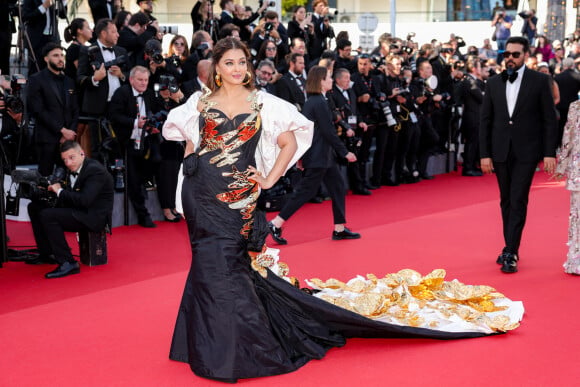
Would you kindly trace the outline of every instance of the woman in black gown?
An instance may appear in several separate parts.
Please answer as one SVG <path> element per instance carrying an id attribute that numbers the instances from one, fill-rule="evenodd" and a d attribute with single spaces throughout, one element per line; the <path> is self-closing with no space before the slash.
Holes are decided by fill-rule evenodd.
<path id="1" fill-rule="evenodd" d="M 182 190 L 183 210 L 188 226 L 193 257 L 178 315 L 170 351 L 170 359 L 188 363 L 195 374 L 207 378 L 227 382 L 235 382 L 239 379 L 280 374 L 295 370 L 312 359 L 319 359 L 332 347 L 344 345 L 346 337 L 419 337 L 450 338 L 482 336 L 480 332 L 448 332 L 390 324 L 369 319 L 303 292 L 269 270 L 258 270 L 255 265 L 268 231 L 264 214 L 255 208 L 260 188 L 270 188 L 308 146 L 312 137 L 312 124 L 297 112 L 293 106 L 266 93 L 254 91 L 249 67 L 250 55 L 244 44 L 232 38 L 224 38 L 214 47 L 209 88 L 204 94 L 196 93 L 183 105 L 171 111 L 163 131 L 165 138 L 176 141 L 187 140 Z"/>

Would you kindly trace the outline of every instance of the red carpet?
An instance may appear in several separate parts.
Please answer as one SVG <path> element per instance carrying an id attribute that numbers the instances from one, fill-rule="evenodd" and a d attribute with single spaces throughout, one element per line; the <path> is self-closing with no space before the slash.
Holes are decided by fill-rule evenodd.
<path id="1" fill-rule="evenodd" d="M 524 301 L 526 312 L 521 328 L 505 335 L 460 341 L 409 340 L 349 340 L 345 347 L 331 350 L 323 360 L 313 361 L 292 374 L 240 382 L 258 386 L 372 386 L 395 385 L 416 386 L 428 384 L 439 386 L 537 386 L 576 385 L 580 374 L 576 354 L 580 345 L 579 310 L 576 296 L 580 289 L 580 278 L 564 274 L 561 265 L 565 259 L 569 194 L 560 183 L 548 181 L 543 173 L 538 172 L 531 196 L 528 223 L 524 232 L 519 273 L 511 275 L 501 273 L 495 259 L 502 243 L 497 187 L 494 177 L 464 178 L 452 173 L 421 184 L 379 189 L 370 197 L 351 196 L 347 198 L 348 225 L 364 237 L 356 241 L 330 241 L 332 224 L 330 203 L 306 205 L 286 224 L 285 233 L 290 245 L 282 248 L 282 259 L 290 265 L 292 274 L 302 279 L 311 277 L 348 279 L 357 274 L 374 273 L 378 275 L 411 267 L 425 274 L 434 268 L 446 268 L 449 279 L 457 278 L 466 283 L 491 285 L 511 298 Z M 33 266 L 8 261 L 0 271 L 0 386 L 202 386 L 219 384 L 196 377 L 185 364 L 168 360 L 168 350 L 180 296 L 189 265 L 189 244 L 184 223 L 174 224 L 163 222 L 155 229 L 132 227 L 117 228 L 109 239 L 109 265 L 97 267 L 81 267 L 81 274 L 57 280 L 47 280 L 42 277 L 52 266 Z M 8 222 L 11 245 L 23 245 L 32 243 L 27 224 Z"/>

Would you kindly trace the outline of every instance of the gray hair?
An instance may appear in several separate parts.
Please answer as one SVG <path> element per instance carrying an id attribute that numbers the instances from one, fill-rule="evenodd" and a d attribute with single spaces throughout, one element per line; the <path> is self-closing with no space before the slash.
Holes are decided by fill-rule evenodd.
<path id="1" fill-rule="evenodd" d="M 575 63 L 573 58 L 567 57 L 562 61 L 562 65 L 563 69 L 566 69 L 573 68 Z"/>
<path id="2" fill-rule="evenodd" d="M 262 59 L 257 66 L 257 69 L 261 70 L 263 66 L 269 66 L 272 70 L 276 70 L 274 63 L 271 60 L 267 59 Z"/>

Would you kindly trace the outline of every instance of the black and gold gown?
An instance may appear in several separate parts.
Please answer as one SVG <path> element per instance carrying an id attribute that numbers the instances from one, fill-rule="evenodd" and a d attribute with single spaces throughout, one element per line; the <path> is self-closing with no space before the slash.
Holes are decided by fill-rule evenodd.
<path id="1" fill-rule="evenodd" d="M 275 257 L 276 251 L 263 247 L 267 232 L 265 214 L 255 208 L 260 188 L 248 178 L 247 167 L 256 165 L 255 153 L 262 131 L 261 106 L 254 100 L 252 113 L 229 117 L 206 101 L 200 116 L 200 145 L 196 153 L 184 162 L 186 174 L 182 189 L 183 210 L 187 221 L 192 251 L 192 261 L 178 315 L 169 358 L 188 363 L 196 375 L 226 381 L 287 373 L 297 369 L 312 359 L 320 359 L 330 348 L 343 346 L 347 337 L 423 337 L 445 339 L 483 336 L 501 330 L 479 331 L 447 331 L 435 329 L 432 321 L 421 321 L 422 316 L 414 316 L 409 295 L 402 295 L 398 288 L 412 288 L 425 307 L 436 292 L 444 292 L 441 276 L 414 278 L 414 273 L 399 273 L 383 278 L 355 279 L 349 282 L 312 280 L 309 284 L 319 291 L 316 297 L 300 289 L 284 278 L 285 268 Z M 394 321 L 385 323 L 384 318 L 391 310 Z M 370 290 L 374 282 L 374 289 L 384 288 L 382 293 Z M 480 304 L 490 300 L 478 295 Z"/>

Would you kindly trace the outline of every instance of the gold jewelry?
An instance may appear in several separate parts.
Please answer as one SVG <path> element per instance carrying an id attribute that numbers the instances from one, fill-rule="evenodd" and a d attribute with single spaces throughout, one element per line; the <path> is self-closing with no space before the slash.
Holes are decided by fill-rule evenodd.
<path id="1" fill-rule="evenodd" d="M 216 74 L 214 78 L 215 82 L 215 84 L 219 87 L 221 87 L 223 84 L 221 79 L 221 75 L 220 74 Z"/>
<path id="2" fill-rule="evenodd" d="M 250 71 L 247 71 L 246 73 L 246 77 L 244 79 L 242 83 L 242 85 L 246 85 L 250 83 L 252 79 L 252 75 Z"/>

